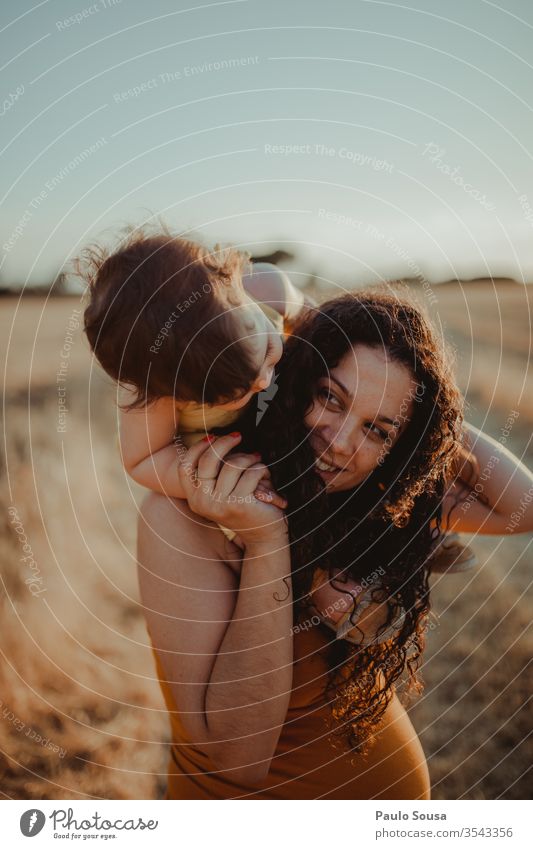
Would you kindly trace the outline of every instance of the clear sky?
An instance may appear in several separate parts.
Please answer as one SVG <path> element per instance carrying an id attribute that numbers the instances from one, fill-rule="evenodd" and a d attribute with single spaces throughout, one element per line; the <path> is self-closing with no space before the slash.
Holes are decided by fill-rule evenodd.
<path id="1" fill-rule="evenodd" d="M 44 282 L 90 239 L 113 240 L 123 223 L 137 223 L 161 213 L 172 227 L 200 234 L 207 243 L 230 241 L 261 252 L 286 243 L 298 251 L 296 272 L 348 277 L 355 282 L 422 274 L 432 281 L 493 275 L 533 281 L 533 4 L 528 0 L 407 0 L 406 4 L 381 0 L 234 0 L 206 3 L 201 0 L 99 0 L 92 4 L 83 0 L 10 1 L 0 5 L 2 104 L 0 110 L 0 282 Z"/>

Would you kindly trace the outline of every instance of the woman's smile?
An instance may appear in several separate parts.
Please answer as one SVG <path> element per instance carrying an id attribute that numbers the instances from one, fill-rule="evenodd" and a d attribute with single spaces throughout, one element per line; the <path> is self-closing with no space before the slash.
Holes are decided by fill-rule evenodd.
<path id="1" fill-rule="evenodd" d="M 346 468 L 339 465 L 332 463 L 324 452 L 319 450 L 315 450 L 316 459 L 315 460 L 315 466 L 320 474 L 329 480 L 345 471 L 350 471 Z"/>
<path id="2" fill-rule="evenodd" d="M 321 459 L 317 458 L 316 463 L 317 468 L 321 471 L 326 472 L 334 472 L 341 471 L 339 467 L 329 465 Z"/>

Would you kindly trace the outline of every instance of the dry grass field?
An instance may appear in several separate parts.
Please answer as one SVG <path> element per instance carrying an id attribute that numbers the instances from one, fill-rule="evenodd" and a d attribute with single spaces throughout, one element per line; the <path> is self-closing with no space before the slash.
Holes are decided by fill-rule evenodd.
<path id="1" fill-rule="evenodd" d="M 0 299 L 0 345 L 6 365 L 0 496 L 1 505 L 0 786 L 4 799 L 154 798 L 163 795 L 169 729 L 151 658 L 137 592 L 135 561 L 136 510 L 143 493 L 125 478 L 118 460 L 113 386 L 92 366 L 85 340 L 74 319 L 81 303 L 76 299 Z M 527 594 L 532 566 L 530 536 L 476 538 L 479 566 L 474 573 L 436 579 L 433 596 L 437 627 L 430 632 L 424 669 L 425 693 L 410 709 L 429 761 L 435 798 L 526 798 L 531 794 L 530 675 L 532 600 Z M 526 287 L 478 282 L 435 287 L 434 315 L 457 348 L 460 383 L 467 393 L 470 420 L 498 439 L 511 411 L 518 411 L 507 444 L 533 466 L 533 380 L 530 367 L 532 296 Z M 58 402 L 62 398 L 68 411 L 61 417 Z M 61 356 L 67 340 L 69 357 Z"/>

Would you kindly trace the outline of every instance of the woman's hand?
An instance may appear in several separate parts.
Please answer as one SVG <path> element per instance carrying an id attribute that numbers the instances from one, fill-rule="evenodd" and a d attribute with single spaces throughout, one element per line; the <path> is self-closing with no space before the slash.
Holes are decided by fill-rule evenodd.
<path id="1" fill-rule="evenodd" d="M 351 611 L 357 597 L 361 592 L 361 587 L 354 580 L 349 578 L 345 584 L 340 579 L 337 584 L 342 587 L 342 591 L 336 588 L 331 584 L 328 572 L 318 567 L 315 571 L 310 592 L 314 606 L 322 617 L 335 625 L 345 621 Z"/>
<path id="2" fill-rule="evenodd" d="M 244 544 L 270 542 L 276 539 L 287 542 L 287 529 L 285 517 L 279 505 L 285 501 L 272 491 L 268 467 L 259 461 L 260 454 L 229 454 L 240 442 L 240 434 L 230 434 L 219 438 L 207 437 L 194 445 L 181 457 L 178 466 L 179 479 L 190 507 L 193 512 L 237 532 Z"/>
<path id="3" fill-rule="evenodd" d="M 360 646 L 367 646 L 377 642 L 381 643 L 398 633 L 403 623 L 403 617 L 400 612 L 385 630 L 384 626 L 388 623 L 389 612 L 386 595 L 378 592 L 378 585 L 369 586 L 365 591 L 356 580 L 349 577 L 345 584 L 340 578 L 336 583 L 342 589 L 335 589 L 326 570 L 318 568 L 315 572 L 310 593 L 314 607 L 322 620 L 336 632 L 336 639 L 343 639 Z"/>
<path id="4" fill-rule="evenodd" d="M 470 464 L 466 463 L 464 472 L 459 471 L 459 477 L 451 483 L 443 502 L 443 516 L 442 529 L 460 532 L 502 535 L 512 533 L 533 532 L 533 472 L 502 444 L 469 424 L 464 423 L 466 447 L 475 455 L 479 469 L 478 479 L 470 480 Z M 465 480 L 460 476 L 465 473 Z"/>

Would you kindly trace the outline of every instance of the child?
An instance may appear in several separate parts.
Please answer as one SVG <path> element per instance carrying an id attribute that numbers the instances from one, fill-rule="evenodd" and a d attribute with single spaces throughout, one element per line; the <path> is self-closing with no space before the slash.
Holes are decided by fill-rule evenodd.
<path id="1" fill-rule="evenodd" d="M 106 372 L 121 386 L 120 447 L 125 470 L 141 485 L 172 497 L 183 497 L 177 473 L 178 448 L 174 442 L 177 435 L 188 448 L 214 428 L 235 424 L 255 393 L 268 389 L 282 352 L 284 327 L 293 322 L 304 305 L 304 297 L 277 267 L 264 263 L 252 266 L 244 254 L 232 248 L 208 251 L 201 245 L 165 232 L 155 235 L 133 232 L 117 252 L 107 255 L 100 250 L 89 253 L 89 303 L 85 311 L 85 330 L 93 352 Z"/>

